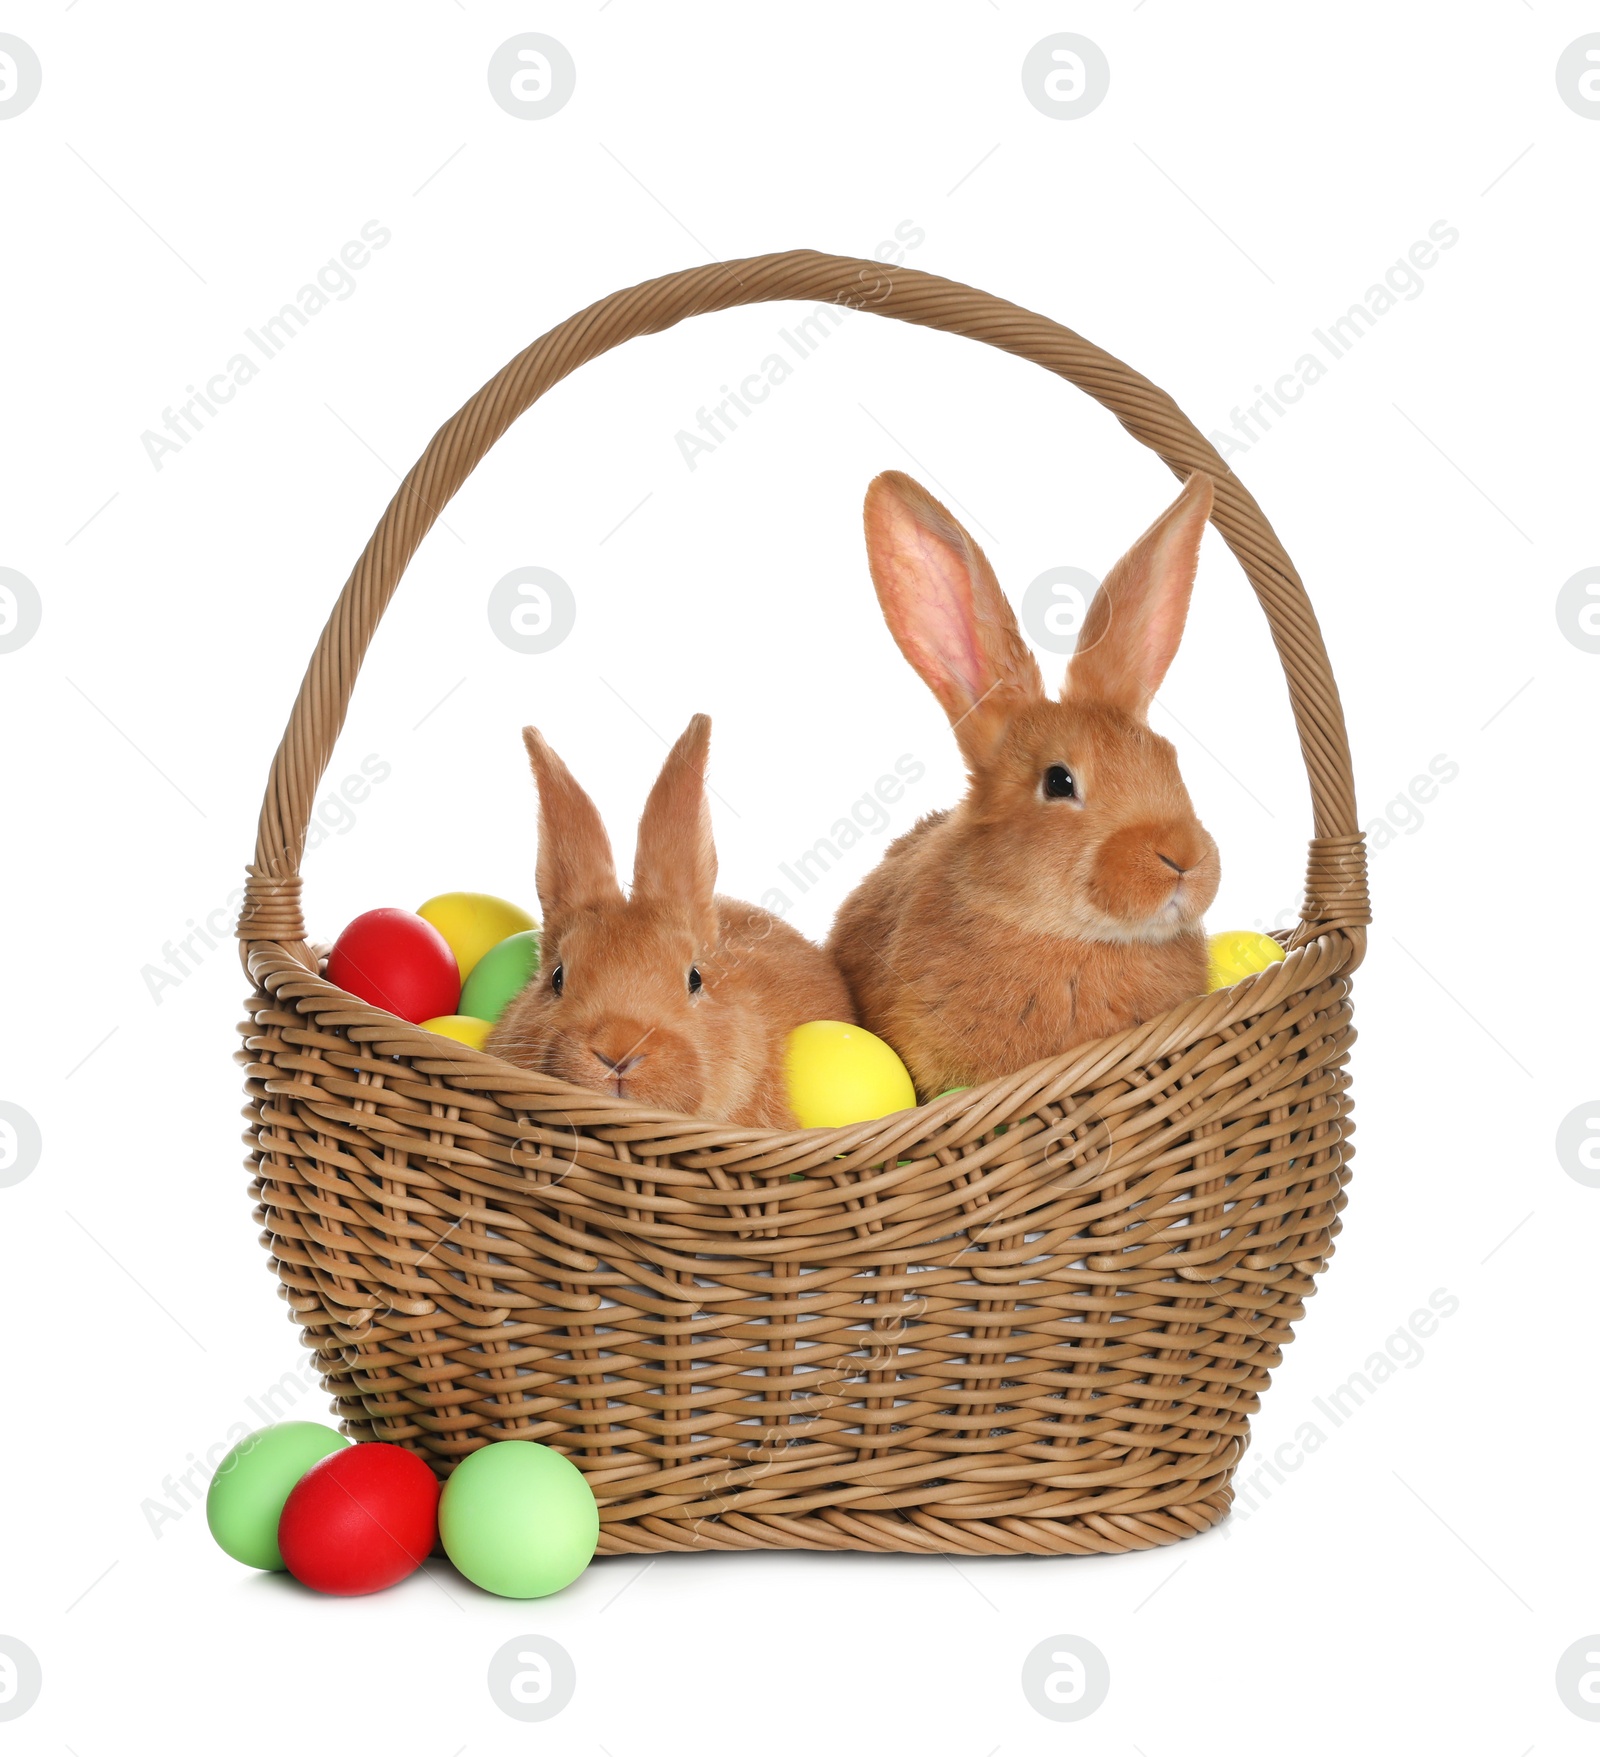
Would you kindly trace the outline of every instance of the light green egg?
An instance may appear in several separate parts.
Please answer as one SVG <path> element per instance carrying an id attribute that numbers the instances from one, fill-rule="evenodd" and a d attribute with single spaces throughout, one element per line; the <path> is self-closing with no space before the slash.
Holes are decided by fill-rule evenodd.
<path id="1" fill-rule="evenodd" d="M 458 1006 L 458 1014 L 496 1022 L 514 997 L 524 988 L 540 968 L 539 933 L 536 928 L 513 934 L 500 941 L 481 957 L 466 980 Z"/>
<path id="2" fill-rule="evenodd" d="M 518 1599 L 539 1598 L 561 1590 L 583 1573 L 595 1551 L 600 1530 L 596 1499 L 581 1471 L 559 1452 L 535 1442 L 505 1441 L 490 1444 L 462 1459 L 445 1485 L 439 1508 L 440 1540 L 451 1561 L 472 1583 L 499 1596 Z"/>
<path id="3" fill-rule="evenodd" d="M 210 1482 L 206 1502 L 206 1519 L 212 1535 L 226 1554 L 249 1566 L 268 1571 L 283 1570 L 284 1564 L 277 1543 L 278 1520 L 288 1495 L 308 1469 L 324 1457 L 351 1444 L 346 1437 L 321 1423 L 288 1420 L 250 1434 L 227 1453 Z"/>

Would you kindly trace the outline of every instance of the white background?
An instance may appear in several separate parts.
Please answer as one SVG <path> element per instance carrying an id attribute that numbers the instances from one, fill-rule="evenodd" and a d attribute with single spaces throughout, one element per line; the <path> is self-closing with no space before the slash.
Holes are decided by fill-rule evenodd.
<path id="1" fill-rule="evenodd" d="M 4 330 L 0 559 L 38 588 L 41 631 L 0 663 L 6 917 L 2 1097 L 38 1120 L 39 1168 L 0 1195 L 6 1375 L 0 1629 L 38 1654 L 44 1693 L 6 1733 L 17 1751 L 285 1748 L 437 1752 L 859 1749 L 1176 1754 L 1420 1740 L 1473 1754 L 1590 1750 L 1594 1734 L 1556 1695 L 1557 1658 L 1595 1629 L 1593 1282 L 1600 1198 L 1559 1163 L 1556 1127 L 1595 1095 L 1595 689 L 1600 659 L 1563 636 L 1555 595 L 1596 554 L 1593 317 L 1599 126 L 1560 101 L 1556 58 L 1600 13 L 1556 0 L 1450 6 L 948 3 L 827 8 L 457 2 L 197 8 L 14 3 L 0 21 L 39 55 L 41 96 L 0 128 Z M 257 1244 L 238 1148 L 240 967 L 227 939 L 153 994 L 151 969 L 239 885 L 270 757 L 317 629 L 395 482 L 442 420 L 528 340 L 613 288 L 692 263 L 802 245 L 866 256 L 903 226 L 924 235 L 905 260 L 1056 316 L 1149 374 L 1207 431 L 1222 428 L 1440 220 L 1460 239 L 1268 434 L 1232 458 L 1306 576 L 1345 696 L 1365 824 L 1391 824 L 1371 863 L 1377 925 L 1357 987 L 1356 1175 L 1339 1254 L 1257 1420 L 1246 1476 L 1311 1421 L 1327 1442 L 1218 1531 L 1172 1550 L 1082 1562 L 703 1555 L 600 1564 L 560 1598 L 522 1607 L 477 1594 L 440 1563 L 385 1597 L 341 1603 L 239 1570 L 164 1490 L 304 1359 Z M 877 619 L 858 536 L 861 492 L 887 466 L 935 478 L 974 519 L 1013 598 L 1046 567 L 1104 569 L 1174 492 L 1169 476 L 1090 401 L 1030 366 L 956 340 L 854 314 L 734 436 L 690 471 L 673 439 L 802 312 L 758 306 L 627 346 L 565 383 L 504 440 L 428 537 L 371 652 L 327 788 L 376 755 L 390 771 L 305 863 L 312 931 L 329 937 L 359 909 L 472 887 L 532 900 L 533 804 L 516 729 L 536 721 L 598 796 L 623 856 L 665 736 L 709 710 L 724 888 L 757 897 L 906 751 L 927 764 L 891 829 L 957 796 L 954 743 Z M 1210 536 L 1185 644 L 1158 706 L 1225 863 L 1213 928 L 1290 919 L 1311 826 L 1305 782 L 1264 625 L 1238 567 Z M 372 220 L 391 238 L 275 360 L 157 470 L 141 439 Z M 537 1730 L 505 1718 L 484 1685 L 490 1654 L 526 1631 L 558 1638 L 578 1667 L 572 1706 Z M 1094 1641 L 1112 1672 L 1107 1704 L 1069 1733 L 1033 1712 L 1018 1684 L 1024 1655 L 1059 1632 Z M 484 607 L 496 579 L 533 564 L 571 583 L 578 623 L 557 652 L 527 657 L 496 640 Z M 515 120 L 490 99 L 489 56 L 523 30 L 554 34 L 577 63 L 576 96 L 546 121 Z M 1046 118 L 1023 95 L 1024 54 L 1061 29 L 1093 38 L 1112 68 L 1106 102 L 1078 121 Z M 1382 1352 L 1407 1360 L 1337 1429 L 1314 1403 Z M 817 932 L 888 835 L 869 838 L 792 917 Z M 1397 1336 L 1437 1289 L 1459 1304 L 1419 1347 Z M 1403 797 L 1438 757 L 1460 771 L 1420 808 Z"/>

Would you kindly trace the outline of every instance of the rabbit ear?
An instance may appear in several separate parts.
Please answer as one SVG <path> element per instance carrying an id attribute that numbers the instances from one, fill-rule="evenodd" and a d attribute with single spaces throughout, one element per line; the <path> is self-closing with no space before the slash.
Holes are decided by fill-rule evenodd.
<path id="1" fill-rule="evenodd" d="M 885 472 L 868 486 L 864 515 L 869 564 L 883 614 L 899 648 L 945 709 L 969 764 L 988 754 L 1012 713 L 1026 702 L 1044 699 L 1043 683 L 1036 661 L 1020 635 L 1015 618 L 981 549 L 953 516 L 919 484 L 899 472 Z"/>
<path id="2" fill-rule="evenodd" d="M 536 728 L 525 727 L 523 736 L 536 780 L 539 799 L 539 838 L 536 883 L 542 909 L 547 919 L 598 903 L 622 900 L 609 841 L 595 804 Z"/>
<path id="3" fill-rule="evenodd" d="M 1183 632 L 1198 561 L 1201 539 L 1213 505 L 1214 491 L 1210 476 L 1197 472 L 1190 477 L 1178 497 L 1112 568 L 1089 607 L 1067 674 L 1066 695 L 1115 706 L 1143 718 L 1174 657 Z"/>
<path id="4" fill-rule="evenodd" d="M 710 938 L 715 918 L 714 896 L 717 864 L 705 779 L 711 724 L 708 715 L 697 714 L 673 746 L 647 800 L 639 825 L 633 880 L 634 896 L 673 904 L 685 911 L 704 937 Z"/>

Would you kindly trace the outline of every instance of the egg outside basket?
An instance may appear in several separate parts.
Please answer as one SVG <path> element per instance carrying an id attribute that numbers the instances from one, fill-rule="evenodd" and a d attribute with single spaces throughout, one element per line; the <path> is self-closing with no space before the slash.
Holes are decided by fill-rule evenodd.
<path id="1" fill-rule="evenodd" d="M 1345 724 L 1316 621 L 1298 576 L 1252 497 L 1166 394 L 1057 322 L 929 274 L 800 251 L 678 272 L 604 298 L 528 347 L 441 428 L 395 495 L 343 590 L 308 668 L 268 781 L 239 933 L 254 991 L 244 1029 L 254 1189 L 273 1267 L 348 1433 L 411 1446 L 442 1475 L 474 1448 L 509 1437 L 550 1443 L 580 1465 L 600 1502 L 602 1553 L 773 1548 L 1072 1554 L 1158 1546 L 1206 1529 L 1225 1514 L 1252 1415 L 1334 1244 L 1350 1157 L 1350 984 L 1369 918 Z M 373 1009 L 323 980 L 301 916 L 299 870 L 310 813 L 368 643 L 410 556 L 473 468 L 519 415 L 587 359 L 689 317 L 775 299 L 832 302 L 965 336 L 1031 360 L 1093 395 L 1180 477 L 1203 468 L 1218 481 L 1214 521 L 1255 587 L 1283 665 L 1315 806 L 1305 906 L 1280 965 L 1113 1037 L 918 1109 L 846 1129 L 771 1134 L 656 1113 L 511 1067 Z"/>

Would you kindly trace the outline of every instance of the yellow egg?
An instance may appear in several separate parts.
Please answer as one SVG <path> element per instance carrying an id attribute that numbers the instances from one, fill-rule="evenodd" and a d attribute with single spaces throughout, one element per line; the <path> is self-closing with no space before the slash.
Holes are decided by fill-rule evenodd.
<path id="1" fill-rule="evenodd" d="M 802 1127 L 837 1127 L 873 1119 L 917 1105 L 915 1089 L 903 1063 L 889 1045 L 861 1027 L 834 1021 L 813 1021 L 800 1025 L 789 1036 L 786 1053 L 786 1072 L 791 1105 Z"/>
<path id="2" fill-rule="evenodd" d="M 1286 954 L 1279 942 L 1264 934 L 1245 929 L 1211 935 L 1208 942 L 1209 956 L 1208 992 L 1213 992 L 1233 985 L 1283 959 Z"/>
<path id="3" fill-rule="evenodd" d="M 481 957 L 503 939 L 538 925 L 527 911 L 510 902 L 484 893 L 463 892 L 442 894 L 422 904 L 417 912 L 443 935 L 456 958 L 463 984 Z"/>
<path id="4" fill-rule="evenodd" d="M 422 1028 L 452 1039 L 475 1049 L 483 1049 L 486 1040 L 495 1025 L 492 1021 L 461 1015 L 443 1015 L 422 1022 Z"/>

